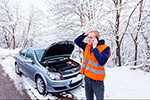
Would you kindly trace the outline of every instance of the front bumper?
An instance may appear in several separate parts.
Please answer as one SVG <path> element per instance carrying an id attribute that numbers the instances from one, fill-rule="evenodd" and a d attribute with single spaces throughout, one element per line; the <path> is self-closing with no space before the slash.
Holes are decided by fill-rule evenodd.
<path id="1" fill-rule="evenodd" d="M 49 92 L 54 93 L 58 93 L 66 91 L 71 90 L 80 86 L 83 84 L 83 77 L 80 73 L 77 77 L 69 78 L 71 79 L 61 80 L 55 80 L 49 81 L 46 87 L 46 90 Z"/>

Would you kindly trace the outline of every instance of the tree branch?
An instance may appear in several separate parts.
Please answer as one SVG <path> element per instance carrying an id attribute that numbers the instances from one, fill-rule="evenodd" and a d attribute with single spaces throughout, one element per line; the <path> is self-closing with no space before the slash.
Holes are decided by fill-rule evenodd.
<path id="1" fill-rule="evenodd" d="M 138 6 L 141 2 L 143 0 L 140 0 L 140 1 L 135 8 L 134 8 L 129 17 L 128 20 L 125 30 L 123 33 L 122 38 L 121 36 L 120 43 L 121 43 L 126 32 L 128 28 L 130 21 L 131 18 L 134 12 Z"/>

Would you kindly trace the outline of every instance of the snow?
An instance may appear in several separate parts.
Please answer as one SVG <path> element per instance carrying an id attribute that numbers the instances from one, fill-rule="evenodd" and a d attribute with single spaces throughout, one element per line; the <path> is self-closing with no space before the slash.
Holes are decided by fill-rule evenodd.
<path id="1" fill-rule="evenodd" d="M 150 74 L 145 72 L 143 72 L 139 70 L 130 70 L 129 67 L 122 67 L 120 68 L 106 68 L 106 75 L 107 75 L 105 80 L 105 84 L 106 96 L 107 96 L 106 98 L 120 99 L 124 98 L 122 99 L 143 99 L 150 98 L 149 91 L 150 93 L 150 85 L 149 87 L 150 81 Z"/>
<path id="2" fill-rule="evenodd" d="M 105 84 L 105 99 L 150 99 L 150 94 L 149 96 L 150 90 L 150 85 L 149 87 L 150 81 L 150 73 L 147 73 L 140 70 L 130 70 L 131 67 L 133 67 L 133 66 L 127 67 L 124 66 L 120 67 L 106 68 L 106 77 L 104 82 Z M 34 82 L 28 78 L 22 75 L 21 77 L 15 73 L 15 69 L 14 65 L 15 59 L 15 54 L 21 49 L 12 50 L 4 49 L 0 48 L 0 64 L 1 64 L 3 69 L 9 76 L 14 82 L 15 86 L 20 93 L 24 93 L 22 92 L 25 88 L 26 89 L 28 94 L 31 98 L 32 99 L 58 99 L 61 97 L 57 96 L 53 96 L 53 95 L 49 93 L 48 95 L 44 96 L 40 95 L 36 89 L 35 87 L 36 87 Z M 85 99 L 85 94 L 84 85 L 65 93 L 66 92 L 62 93 L 62 97 L 64 98 Z"/>

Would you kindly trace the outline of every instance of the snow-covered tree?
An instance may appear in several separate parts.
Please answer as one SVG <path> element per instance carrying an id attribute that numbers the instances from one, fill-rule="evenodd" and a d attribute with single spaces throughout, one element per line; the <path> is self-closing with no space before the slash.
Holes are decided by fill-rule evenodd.
<path id="1" fill-rule="evenodd" d="M 22 47 L 31 46 L 33 46 L 34 42 L 34 40 L 37 36 L 40 31 L 43 30 L 44 26 L 47 26 L 44 24 L 46 24 L 45 22 L 46 18 L 44 13 L 40 10 L 37 8 L 33 8 L 35 7 L 31 6 L 29 11 L 26 15 L 26 16 L 23 17 L 22 22 L 23 20 L 22 27 L 22 31 L 23 29 L 22 36 L 23 42 Z"/>
<path id="2" fill-rule="evenodd" d="M 12 1 L 8 0 L 1 0 L 0 7 L 0 17 L 1 15 L 0 22 L 0 31 L 1 39 L 0 41 L 2 45 L 0 46 L 4 47 L 11 48 L 15 49 L 17 47 L 21 47 L 32 46 L 34 42 L 34 40 L 38 34 L 42 29 L 44 29 L 46 22 L 45 24 L 46 17 L 44 13 L 36 7 L 32 6 L 28 9 L 26 10 L 21 8 L 21 4 L 20 3 L 16 3 Z"/>
<path id="3" fill-rule="evenodd" d="M 11 7 L 11 2 L 8 1 L 10 0 L 1 0 L 0 3 L 0 17 L 1 15 L 0 23 L 2 24 L 0 24 L 2 32 L 4 38 L 4 42 L 5 41 L 8 48 L 12 45 L 12 48 L 15 49 L 16 45 L 16 30 L 19 20 L 19 16 L 18 11 L 19 13 L 18 5 L 14 6 L 16 7 L 12 7 L 13 5 Z"/>
<path id="4" fill-rule="evenodd" d="M 63 35 L 66 33 L 68 37 L 69 35 L 67 34 L 71 34 L 70 35 L 69 39 L 70 37 L 71 39 L 72 35 L 76 35 L 77 33 L 86 32 L 93 28 L 97 28 L 98 27 L 94 24 L 97 20 L 98 16 L 99 16 L 97 12 L 102 9 L 103 1 L 101 0 L 57 0 L 54 2 L 50 0 L 47 0 L 47 5 L 48 11 L 51 16 L 49 18 L 53 20 L 50 20 L 54 22 L 54 23 L 60 31 L 64 31 L 61 33 L 65 33 Z M 73 38 L 74 40 L 74 37 Z"/>
<path id="5" fill-rule="evenodd" d="M 147 6 L 148 0 L 57 0 L 54 2 L 47 0 L 47 5 L 48 11 L 51 16 L 52 17 L 49 17 L 54 23 L 57 27 L 61 37 L 65 36 L 65 38 L 69 38 L 74 39 L 77 35 L 83 31 L 87 32 L 91 29 L 97 29 L 101 32 L 101 37 L 109 41 L 107 43 L 111 46 L 112 54 L 111 58 L 112 62 L 111 64 L 115 63 L 115 65 L 122 66 L 120 65 L 127 64 L 132 64 L 137 65 L 136 63 L 138 59 L 138 55 L 139 56 L 143 55 L 139 48 L 136 47 L 140 46 L 138 40 L 137 36 L 140 34 L 144 38 L 138 38 L 140 39 L 144 39 L 145 41 L 146 42 L 141 44 L 148 46 L 147 47 L 146 51 L 145 49 L 146 54 L 144 55 L 148 55 L 149 51 L 149 45 L 147 37 L 148 35 L 146 34 L 148 31 L 140 33 L 142 29 L 146 30 L 145 29 L 141 27 L 148 27 L 147 18 L 148 20 L 149 14 L 146 14 L 146 17 L 142 10 L 143 9 L 144 9 L 142 6 L 144 1 Z M 144 21 L 144 16 L 145 16 L 145 22 Z M 148 11 L 147 7 L 149 6 L 145 7 Z M 143 22 L 146 24 L 143 25 Z"/>

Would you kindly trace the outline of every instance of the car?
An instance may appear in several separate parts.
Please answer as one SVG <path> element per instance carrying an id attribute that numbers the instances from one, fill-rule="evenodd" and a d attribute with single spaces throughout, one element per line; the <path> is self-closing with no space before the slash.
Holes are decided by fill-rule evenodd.
<path id="1" fill-rule="evenodd" d="M 56 42 L 52 44 L 48 47 L 46 48 L 42 47 L 38 48 L 32 47 L 27 47 L 20 50 L 15 59 L 15 72 L 19 75 L 23 74 L 24 75 L 27 77 L 28 77 L 36 83 L 36 87 L 38 91 L 41 95 L 45 95 L 47 93 L 60 93 L 66 91 L 71 90 L 80 86 L 83 84 L 83 77 L 85 77 L 81 75 L 80 72 L 81 65 L 79 63 L 72 59 L 71 58 L 72 51 L 74 50 L 74 42 L 66 40 L 67 41 L 62 41 Z"/>

